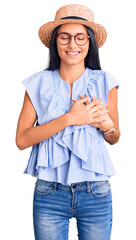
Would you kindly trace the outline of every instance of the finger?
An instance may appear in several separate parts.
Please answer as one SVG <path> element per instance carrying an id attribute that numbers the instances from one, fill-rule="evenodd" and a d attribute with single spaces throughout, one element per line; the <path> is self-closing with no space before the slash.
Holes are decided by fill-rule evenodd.
<path id="1" fill-rule="evenodd" d="M 77 101 L 80 103 L 83 103 L 87 101 L 89 99 L 89 95 L 86 96 L 81 99 Z"/>
<path id="2" fill-rule="evenodd" d="M 98 112 L 93 113 L 93 117 L 95 118 L 99 117 L 98 118 L 102 116 L 103 115 L 107 114 L 109 111 L 109 109 L 103 110 L 105 109 L 101 110 Z"/>
<path id="3" fill-rule="evenodd" d="M 73 98 L 72 97 L 72 101 L 75 102 L 77 101 L 77 99 Z"/>
<path id="4" fill-rule="evenodd" d="M 93 107 L 94 112 L 98 111 L 105 108 L 107 105 L 108 104 L 97 104 L 97 105 Z"/>
<path id="5" fill-rule="evenodd" d="M 81 98 L 85 97 L 83 95 L 79 94 L 79 97 Z"/>
<path id="6" fill-rule="evenodd" d="M 92 102 L 93 101 L 96 99 L 94 95 L 92 98 Z"/>
<path id="7" fill-rule="evenodd" d="M 84 96 L 80 94 L 79 95 L 79 96 L 81 99 L 85 97 Z M 84 103 L 88 104 L 90 101 L 88 100 Z"/>
<path id="8" fill-rule="evenodd" d="M 95 118 L 94 120 L 95 124 L 101 124 L 106 121 L 103 116 L 103 119 L 101 119 Z"/>
<path id="9" fill-rule="evenodd" d="M 106 121 L 104 118 L 103 120 L 99 120 L 98 119 L 97 124 L 101 124 Z"/>
<path id="10" fill-rule="evenodd" d="M 92 107 L 96 105 L 104 99 L 101 98 L 99 98 L 93 101 L 88 103 L 88 106 L 92 108 Z M 82 98 L 82 100 L 83 100 L 83 99 Z M 80 100 L 79 99 L 79 101 L 80 101 Z"/>

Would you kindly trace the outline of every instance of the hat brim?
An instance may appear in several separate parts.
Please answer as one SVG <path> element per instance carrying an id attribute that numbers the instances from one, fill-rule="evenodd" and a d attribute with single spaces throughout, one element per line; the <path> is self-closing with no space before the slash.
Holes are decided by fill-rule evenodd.
<path id="1" fill-rule="evenodd" d="M 107 36 L 107 33 L 104 27 L 99 24 L 96 23 L 83 20 L 71 19 L 67 19 L 65 20 L 61 20 L 51 21 L 47 23 L 42 25 L 39 29 L 38 34 L 40 39 L 45 46 L 49 48 L 49 46 L 52 34 L 54 30 L 57 26 L 62 25 L 68 23 L 78 23 L 86 26 L 91 28 L 94 32 L 95 34 L 95 38 L 97 43 L 97 47 L 99 48 L 103 45 L 106 40 Z"/>

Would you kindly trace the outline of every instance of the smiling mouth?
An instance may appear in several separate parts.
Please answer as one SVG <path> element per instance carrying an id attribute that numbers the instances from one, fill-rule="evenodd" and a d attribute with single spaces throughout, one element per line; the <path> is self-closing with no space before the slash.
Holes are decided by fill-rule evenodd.
<path id="1" fill-rule="evenodd" d="M 73 51 L 75 52 L 66 51 L 66 54 L 69 56 L 78 56 L 80 53 L 80 51 Z"/>

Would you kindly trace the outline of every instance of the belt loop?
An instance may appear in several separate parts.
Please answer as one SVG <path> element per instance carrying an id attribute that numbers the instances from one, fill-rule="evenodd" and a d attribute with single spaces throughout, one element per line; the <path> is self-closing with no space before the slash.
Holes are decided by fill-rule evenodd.
<path id="1" fill-rule="evenodd" d="M 54 191 L 56 191 L 57 186 L 57 182 L 55 182 L 54 185 Z"/>
<path id="2" fill-rule="evenodd" d="M 89 181 L 86 181 L 86 192 L 89 193 L 90 193 L 90 188 Z"/>

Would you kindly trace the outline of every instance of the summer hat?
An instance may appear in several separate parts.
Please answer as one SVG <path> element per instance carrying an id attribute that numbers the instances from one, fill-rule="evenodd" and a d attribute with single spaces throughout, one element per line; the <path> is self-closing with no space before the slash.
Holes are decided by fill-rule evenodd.
<path id="1" fill-rule="evenodd" d="M 77 4 L 68 4 L 63 6 L 58 9 L 55 16 L 55 20 L 46 23 L 41 26 L 38 31 L 39 37 L 42 42 L 45 46 L 49 48 L 49 46 L 52 34 L 55 28 L 60 25 L 68 23 L 78 23 L 89 27 L 94 31 L 95 37 L 97 43 L 97 47 L 99 48 L 103 45 L 106 40 L 107 36 L 107 33 L 104 27 L 94 22 L 94 15 L 92 11 L 92 10 L 85 6 Z"/>

